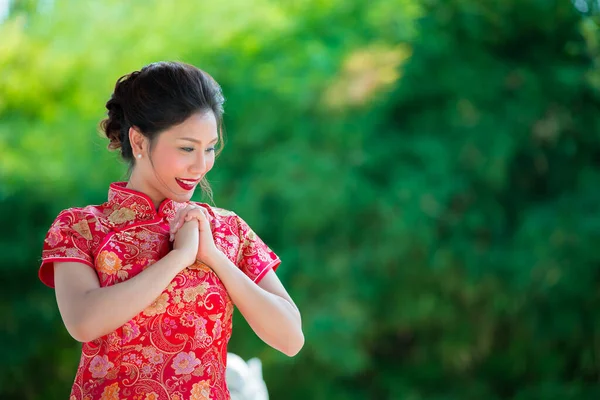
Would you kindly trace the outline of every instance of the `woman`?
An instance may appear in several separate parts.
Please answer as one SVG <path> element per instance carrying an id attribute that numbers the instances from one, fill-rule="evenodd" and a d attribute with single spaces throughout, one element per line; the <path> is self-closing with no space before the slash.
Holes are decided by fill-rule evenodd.
<path id="1" fill-rule="evenodd" d="M 206 176 L 215 162 L 215 146 L 221 142 L 223 99 L 220 87 L 208 74 L 190 65 L 171 62 L 153 63 L 119 79 L 107 104 L 108 116 L 100 125 L 110 141 L 109 148 L 120 149 L 122 157 L 131 164 L 129 181 L 110 184 L 108 201 L 100 205 L 66 209 L 57 216 L 45 239 L 39 276 L 44 283 L 55 288 L 59 310 L 67 330 L 77 340 L 83 343 L 81 359 L 69 399 L 229 399 L 225 373 L 228 341 L 231 335 L 233 304 L 237 306 L 257 335 L 269 345 L 289 356 L 295 355 L 304 343 L 299 311 L 275 274 L 280 260 L 238 215 L 230 211 L 189 201 L 198 185 L 207 190 Z"/>

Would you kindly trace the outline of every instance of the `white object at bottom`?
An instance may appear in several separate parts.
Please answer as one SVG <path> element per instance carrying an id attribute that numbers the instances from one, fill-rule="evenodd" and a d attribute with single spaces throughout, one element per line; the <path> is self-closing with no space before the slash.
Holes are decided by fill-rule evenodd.
<path id="1" fill-rule="evenodd" d="M 257 358 L 253 358 L 246 362 L 239 356 L 232 353 L 228 353 L 227 358 L 226 379 L 227 385 L 231 395 L 231 400 L 268 400 L 268 391 L 262 375 L 262 362 Z"/>

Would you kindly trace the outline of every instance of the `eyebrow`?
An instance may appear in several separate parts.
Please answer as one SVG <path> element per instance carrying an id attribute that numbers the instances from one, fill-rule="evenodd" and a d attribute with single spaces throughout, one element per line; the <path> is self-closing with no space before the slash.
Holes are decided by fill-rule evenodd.
<path id="1" fill-rule="evenodd" d="M 181 137 L 183 138 L 177 138 L 181 140 L 186 140 L 191 142 L 201 144 L 201 141 L 193 138 L 185 137 Z M 214 138 L 214 139 L 209 142 L 209 144 L 215 143 L 217 142 L 219 138 L 217 137 Z"/>

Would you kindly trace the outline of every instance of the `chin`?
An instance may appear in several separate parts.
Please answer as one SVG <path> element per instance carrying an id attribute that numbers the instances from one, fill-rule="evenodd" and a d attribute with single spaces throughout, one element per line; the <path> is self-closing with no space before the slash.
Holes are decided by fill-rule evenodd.
<path id="1" fill-rule="evenodd" d="M 191 191 L 184 193 L 179 194 L 179 193 L 175 196 L 173 196 L 173 200 L 177 202 L 186 202 L 190 201 L 193 196 L 194 192 L 195 194 L 195 189 L 194 191 Z M 179 189 L 180 192 L 181 190 L 181 188 L 177 188 Z"/>
<path id="2" fill-rule="evenodd" d="M 199 184 L 190 190 L 186 190 L 180 186 L 176 181 L 171 184 L 167 185 L 163 185 L 163 189 L 162 191 L 166 198 L 168 198 L 176 202 L 182 203 L 190 201 L 194 194 L 198 190 Z M 175 178 L 172 179 L 175 180 Z"/>
<path id="3" fill-rule="evenodd" d="M 172 194 L 168 197 L 172 200 L 178 203 L 183 203 L 187 202 L 191 200 L 192 195 L 174 195 Z"/>

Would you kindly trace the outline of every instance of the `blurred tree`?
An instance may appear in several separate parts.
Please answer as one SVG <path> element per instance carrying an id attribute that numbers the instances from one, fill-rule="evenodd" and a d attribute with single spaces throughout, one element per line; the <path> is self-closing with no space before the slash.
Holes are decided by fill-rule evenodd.
<path id="1" fill-rule="evenodd" d="M 230 350 L 246 358 L 259 356 L 272 399 L 316 399 L 574 399 L 597 398 L 600 375 L 600 253 L 594 248 L 600 236 L 599 176 L 600 152 L 599 129 L 598 16 L 580 11 L 569 1 L 509 0 L 502 2 L 455 0 L 345 2 L 340 0 L 308 0 L 285 3 L 264 0 L 217 3 L 140 1 L 77 2 L 62 0 L 40 13 L 16 13 L 0 26 L 0 128 L 0 220 L 5 228 L 1 234 L 2 292 L 0 300 L 7 331 L 0 331 L 0 397 L 10 399 L 65 398 L 71 385 L 80 349 L 63 328 L 52 293 L 35 278 L 43 236 L 60 209 L 105 201 L 108 182 L 125 178 L 125 167 L 104 149 L 107 143 L 95 131 L 116 78 L 157 59 L 181 59 L 207 70 L 222 84 L 226 97 L 227 146 L 211 175 L 217 204 L 241 214 L 284 260 L 279 274 L 302 310 L 307 344 L 298 357 L 289 360 L 264 346 L 238 315 Z"/>

